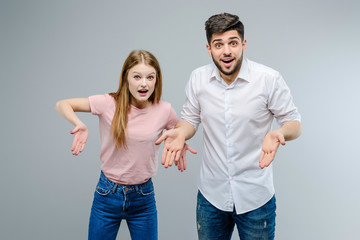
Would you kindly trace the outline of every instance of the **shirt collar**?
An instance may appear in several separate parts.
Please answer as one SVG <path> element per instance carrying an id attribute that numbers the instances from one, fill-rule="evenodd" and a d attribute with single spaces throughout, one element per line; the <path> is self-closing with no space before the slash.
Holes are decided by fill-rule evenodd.
<path id="1" fill-rule="evenodd" d="M 244 80 L 248 82 L 250 82 L 249 71 L 248 60 L 244 56 L 243 60 L 242 65 L 238 74 L 234 82 L 235 82 L 238 80 Z M 210 81 L 213 80 L 217 80 L 220 82 L 224 81 L 223 80 L 222 77 L 221 77 L 218 69 L 214 63 L 213 64 L 213 70 L 210 77 Z"/>

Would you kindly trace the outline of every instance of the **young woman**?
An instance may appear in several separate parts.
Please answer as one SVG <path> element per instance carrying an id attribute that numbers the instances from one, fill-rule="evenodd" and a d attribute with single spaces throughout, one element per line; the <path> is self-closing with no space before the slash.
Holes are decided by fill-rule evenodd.
<path id="1" fill-rule="evenodd" d="M 155 202 L 153 185 L 151 179 L 156 174 L 159 146 L 154 144 L 164 129 L 170 129 L 174 127 L 177 121 L 176 113 L 169 103 L 160 100 L 162 91 L 162 78 L 161 71 L 158 61 L 151 53 L 141 50 L 131 52 L 125 61 L 121 73 L 118 92 L 101 95 L 95 95 L 88 98 L 68 99 L 62 100 L 56 103 L 56 110 L 67 120 L 76 127 L 70 132 L 75 135 L 72 147 L 72 154 L 77 155 L 83 151 L 88 137 L 88 128 L 77 116 L 74 112 L 90 112 L 99 117 L 99 123 L 101 143 L 101 150 L 100 159 L 102 163 L 100 178 L 95 190 L 89 225 L 89 239 L 115 239 L 122 219 L 127 221 L 132 240 L 144 239 L 148 240 L 157 239 L 157 212 Z M 184 158 L 177 167 L 183 171 L 186 167 Z M 194 152 L 189 146 L 187 149 Z"/>

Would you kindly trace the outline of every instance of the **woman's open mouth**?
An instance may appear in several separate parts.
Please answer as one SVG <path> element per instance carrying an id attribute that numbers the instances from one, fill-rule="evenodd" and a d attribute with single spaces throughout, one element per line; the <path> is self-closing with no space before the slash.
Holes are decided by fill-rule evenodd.
<path id="1" fill-rule="evenodd" d="M 148 91 L 147 89 L 140 89 L 142 90 L 138 90 L 139 95 L 142 96 L 146 96 L 146 95 Z"/>

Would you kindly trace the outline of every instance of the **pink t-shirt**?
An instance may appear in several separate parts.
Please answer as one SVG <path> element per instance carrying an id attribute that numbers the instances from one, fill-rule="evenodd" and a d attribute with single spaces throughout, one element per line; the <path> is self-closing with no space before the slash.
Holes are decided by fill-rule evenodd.
<path id="1" fill-rule="evenodd" d="M 128 117 L 128 122 L 126 131 L 126 139 L 127 149 L 121 148 L 117 149 L 110 129 L 115 110 L 116 103 L 113 97 L 108 94 L 90 96 L 89 98 L 91 113 L 99 117 L 99 127 L 101 142 L 101 148 L 100 159 L 102 163 L 101 168 L 106 177 L 117 184 L 128 185 L 140 184 L 145 182 L 156 174 L 158 165 L 158 154 L 160 146 L 153 143 L 160 137 L 164 129 L 170 129 L 174 127 L 177 121 L 177 117 L 176 113 L 169 103 L 162 101 L 144 109 L 139 109 L 132 105 Z"/>

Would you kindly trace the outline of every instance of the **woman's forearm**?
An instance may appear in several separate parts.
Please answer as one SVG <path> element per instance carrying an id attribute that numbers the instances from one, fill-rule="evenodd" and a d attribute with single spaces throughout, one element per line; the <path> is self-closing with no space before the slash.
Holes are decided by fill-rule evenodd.
<path id="1" fill-rule="evenodd" d="M 69 99 L 61 100 L 56 103 L 55 108 L 65 119 L 75 126 L 80 125 L 84 125 L 84 124 L 78 117 L 75 113 L 76 112 L 90 112 L 90 107 L 89 102 L 87 98 L 82 98 L 84 99 Z"/>

